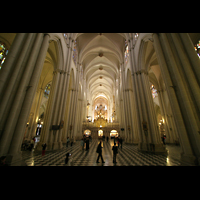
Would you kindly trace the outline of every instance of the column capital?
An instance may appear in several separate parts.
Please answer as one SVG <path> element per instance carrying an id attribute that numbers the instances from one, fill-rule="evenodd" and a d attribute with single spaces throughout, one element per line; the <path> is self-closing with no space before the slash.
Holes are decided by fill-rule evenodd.
<path id="1" fill-rule="evenodd" d="M 131 75 L 137 74 L 136 75 L 144 73 L 144 74 L 148 75 L 148 71 L 143 69 L 139 70 L 136 72 Z"/>

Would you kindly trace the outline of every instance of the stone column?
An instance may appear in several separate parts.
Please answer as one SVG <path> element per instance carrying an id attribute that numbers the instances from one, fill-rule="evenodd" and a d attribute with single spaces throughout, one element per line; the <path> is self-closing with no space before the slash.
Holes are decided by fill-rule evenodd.
<path id="1" fill-rule="evenodd" d="M 53 73 L 53 78 L 52 82 L 51 91 L 49 97 L 49 99 L 47 103 L 46 110 L 44 116 L 44 120 L 43 127 L 41 131 L 40 138 L 40 140 L 36 147 L 38 151 L 39 150 L 42 150 L 42 145 L 43 143 L 47 143 L 47 150 L 51 150 L 52 146 L 52 144 L 50 132 L 52 124 L 51 124 L 53 112 L 54 107 L 54 103 L 56 99 L 56 92 L 58 85 L 58 81 L 59 74 L 57 70 L 56 69 Z"/>
<path id="2" fill-rule="evenodd" d="M 197 55 L 194 49 L 194 46 L 192 42 L 188 33 L 179 33 L 180 37 L 183 42 L 183 45 L 186 52 L 192 66 L 192 68 L 195 74 L 198 81 L 199 86 L 200 84 L 200 69 L 199 71 L 200 64 L 200 60 Z"/>
<path id="3" fill-rule="evenodd" d="M 18 86 L 17 90 L 14 97 L 13 95 L 14 101 L 11 106 L 7 119 L 4 125 L 4 132 L 1 139 L 0 144 L 1 152 L 5 155 L 8 151 L 13 135 L 15 136 L 14 132 L 16 132 L 18 124 L 17 123 L 20 119 L 20 112 L 22 112 L 21 108 L 23 109 L 24 98 L 27 92 L 28 87 L 24 87 L 29 84 L 28 83 L 30 79 L 34 67 L 36 56 L 38 55 L 38 51 L 37 51 L 41 44 L 41 36 L 42 35 L 38 34 L 31 50 L 29 50 L 30 56 L 26 55 L 26 58 L 29 57 L 29 59 L 24 67 L 24 71 L 23 76 L 20 81 L 19 79 L 18 81 Z M 17 79 L 18 72 L 20 71 L 20 66 L 18 66 L 19 69 L 14 72 L 17 74 L 13 74 L 13 80 Z M 20 124 L 24 129 L 23 135 L 25 132 L 26 125 L 28 117 L 27 115 L 27 117 L 24 124 Z M 9 87 L 13 87 L 16 83 L 12 83 L 11 84 L 12 80 L 9 85 Z M 28 35 L 29 40 L 26 42 L 29 44 L 30 41 L 32 37 L 32 35 L 29 37 Z M 26 51 L 29 45 L 26 45 L 25 46 Z M 22 140 L 23 136 L 19 138 Z M 23 62 L 19 62 L 22 64 L 23 66 Z M 11 92 L 13 90 L 10 88 Z M 7 97 L 8 98 L 9 94 Z"/>
<path id="4" fill-rule="evenodd" d="M 175 45 L 179 57 L 184 71 L 188 82 L 189 83 L 189 87 L 190 91 L 193 95 L 197 105 L 199 112 L 200 110 L 200 90 L 198 82 L 195 75 L 195 71 L 193 71 L 192 67 L 191 67 L 189 59 L 183 48 L 183 46 L 182 42 L 178 36 L 178 33 L 172 33 L 171 35 Z M 200 62 L 199 64 L 199 69 L 200 67 Z"/>
<path id="5" fill-rule="evenodd" d="M 33 53 L 30 58 L 28 63 L 27 66 L 34 63 L 35 65 L 30 81 L 29 80 L 28 90 L 26 90 L 26 94 L 23 103 L 19 117 L 17 123 L 10 147 L 9 152 L 9 154 L 13 156 L 12 163 L 14 165 L 16 165 L 15 160 L 19 157 L 19 153 L 21 149 L 21 144 L 26 125 L 26 121 L 28 117 L 31 107 L 33 99 L 39 80 L 42 70 L 42 65 L 43 65 L 47 50 L 49 41 L 49 35 L 45 35 L 43 41 L 43 43 L 41 40 L 43 35 L 42 33 L 38 34 L 33 49 Z M 38 55 L 38 48 L 40 45 L 41 47 Z M 36 59 L 37 54 L 38 56 L 36 63 L 33 61 L 36 60 Z M 27 75 L 31 72 L 27 71 Z M 41 41 L 42 42 L 42 47 L 41 45 Z"/>
<path id="6" fill-rule="evenodd" d="M 168 35 L 169 39 L 169 41 L 166 34 L 161 34 L 161 36 L 163 43 L 163 48 L 165 49 L 165 53 L 167 58 L 167 63 L 170 67 L 169 66 L 169 70 L 172 75 L 172 81 L 175 87 L 176 95 L 177 93 L 177 98 L 179 103 L 186 127 L 187 132 L 194 154 L 196 157 L 196 159 L 200 161 L 200 145 L 199 127 L 198 120 L 195 119 L 195 114 L 196 110 L 193 110 L 194 102 L 193 102 L 189 93 L 187 93 L 186 89 L 187 89 L 185 84 L 182 83 L 186 80 L 182 80 L 182 78 L 181 74 L 183 74 L 183 72 L 180 68 L 179 64 L 177 60 L 177 55 L 173 52 L 175 52 L 172 44 L 170 40 L 170 34 Z"/>
<path id="7" fill-rule="evenodd" d="M 171 132 L 169 129 L 169 123 L 167 118 L 165 104 L 163 96 L 163 89 L 159 89 L 157 90 L 158 94 L 158 98 L 160 106 L 161 113 L 163 117 L 164 121 L 165 134 L 166 134 L 168 144 L 169 143 L 173 143 L 174 141 L 172 137 Z"/>
<path id="8" fill-rule="evenodd" d="M 125 128 L 124 126 L 125 131 L 124 129 L 125 133 L 125 142 L 129 142 L 130 136 L 130 130 L 128 130 L 128 128 L 131 124 L 129 113 L 128 102 L 126 92 L 125 77 L 125 71 L 124 64 L 122 64 L 122 90 L 123 98 L 124 110 Z"/>
<path id="9" fill-rule="evenodd" d="M 7 78 L 9 72 L 6 73 L 4 69 L 7 67 L 5 66 L 1 69 L 4 70 L 1 75 L 1 76 L 4 75 L 7 77 L 6 83 L 6 89 L 3 94 L 2 97 L 0 105 L 0 110 L 1 110 L 0 114 L 0 118 L 1 124 L 2 126 L 2 122 L 5 123 L 5 120 L 7 116 L 6 109 L 8 109 L 9 106 L 13 106 L 11 105 L 9 105 L 9 100 L 13 101 L 14 96 L 11 95 L 18 89 L 14 86 L 18 84 L 16 83 L 21 77 L 23 75 L 19 73 L 21 69 L 25 67 L 24 65 L 22 66 L 23 63 L 26 57 L 28 56 L 27 53 L 28 49 L 30 52 L 30 45 L 33 38 L 33 34 L 28 34 L 28 35 L 22 48 L 20 53 L 19 58 L 16 62 L 16 64 L 14 63 L 11 64 L 15 65 L 15 66 L 11 75 L 8 79 L 8 76 Z M 14 67 L 12 66 L 10 66 L 10 69 Z M 5 82 L 5 80 L 1 80 L 4 82 Z M 3 76 L 2 79 L 4 79 Z M 22 71 L 20 72 L 22 73 Z M 12 104 L 11 102 L 10 104 Z M 6 65 L 6 62 L 5 63 Z M 3 91 L 3 88 L 2 89 Z"/>
<path id="10" fill-rule="evenodd" d="M 34 103 L 33 103 L 34 105 L 32 107 L 32 112 L 34 112 L 33 122 L 29 124 L 31 128 L 30 130 L 30 134 L 29 139 L 35 136 L 37 128 L 37 124 L 36 120 L 38 115 L 39 115 L 39 110 L 41 103 L 42 98 L 44 94 L 44 89 L 42 88 L 38 88 L 34 99 Z"/>
<path id="11" fill-rule="evenodd" d="M 146 142 L 147 137 L 145 135 L 143 130 L 142 123 L 144 119 L 142 106 L 143 102 L 142 104 L 141 89 L 142 89 L 139 80 L 140 82 L 140 73 L 141 72 L 137 71 L 137 66 L 136 62 L 134 49 L 135 47 L 135 40 L 133 40 L 134 36 L 134 34 L 133 33 L 133 38 L 131 38 L 130 43 L 131 48 L 130 49 L 130 63 L 131 69 L 132 81 L 133 95 L 135 104 L 136 118 L 136 125 L 138 133 L 139 140 L 138 143 L 138 148 L 141 150 L 147 150 L 147 140 Z"/>
<path id="12" fill-rule="evenodd" d="M 160 66 L 162 76 L 165 83 L 167 92 L 170 101 L 171 107 L 172 105 L 172 110 L 176 125 L 181 144 L 182 149 L 183 153 L 181 155 L 182 160 L 188 161 L 194 163 L 195 157 L 193 154 L 193 153 L 189 140 L 186 129 L 181 112 L 177 99 L 174 89 L 174 88 L 168 68 L 163 52 L 160 41 L 158 35 L 159 34 L 153 34 L 154 46 L 157 56 L 158 62 Z M 164 42 L 163 45 L 165 45 Z"/>
<path id="13" fill-rule="evenodd" d="M 149 131 L 143 131 L 146 138 L 146 144 L 143 144 L 143 148 L 140 149 L 142 150 L 146 150 L 151 151 L 154 150 L 149 147 L 151 143 L 154 147 L 154 149 L 155 152 L 164 153 L 166 152 L 165 148 L 161 142 L 161 140 L 157 124 L 157 121 L 154 106 L 152 95 L 149 87 L 148 72 L 144 71 L 146 70 L 141 70 L 138 75 L 139 75 L 140 83 L 140 98 L 142 103 L 143 119 L 144 122 L 147 122 L 148 130 Z"/>
<path id="14" fill-rule="evenodd" d="M 24 44 L 27 36 L 27 33 L 17 33 L 11 46 L 9 50 L 9 52 L 6 58 L 6 60 L 4 64 L 4 66 L 1 70 L 0 77 L 0 100 L 2 96 L 3 97 L 2 93 L 6 83 L 9 78 L 8 78 L 11 72 L 14 68 L 14 62 L 15 64 L 20 57 L 19 54 L 22 51 L 20 51 Z M 1 111 L 2 113 L 2 110 Z"/>
<path id="15" fill-rule="evenodd" d="M 66 107 L 66 103 L 67 99 L 70 77 L 71 62 L 72 56 L 71 57 L 72 52 L 71 45 L 73 44 L 71 39 L 70 37 L 67 52 L 67 57 L 66 66 L 64 67 L 64 71 L 65 70 L 63 74 L 64 78 L 64 82 L 63 86 L 64 86 L 63 90 L 63 94 L 61 102 L 61 107 L 59 115 L 60 116 L 59 121 L 64 120 L 65 116 Z M 64 126 L 63 128 L 59 130 L 58 143 L 58 147 L 61 148 L 62 148 L 62 142 L 66 140 L 66 136 L 65 132 L 63 133 L 64 130 L 66 129 L 67 123 L 68 122 L 64 121 Z M 61 138 L 63 138 L 63 141 L 61 141 Z M 64 137 L 63 135 L 64 134 Z"/>
<path id="16" fill-rule="evenodd" d="M 56 100 L 54 106 L 54 111 L 52 117 L 52 125 L 59 125 L 60 123 L 59 111 L 61 108 L 62 93 L 63 92 L 62 88 L 64 79 L 63 72 L 59 70 L 60 72 L 58 74 L 58 85 L 57 90 L 56 90 L 54 95 L 56 95 Z M 54 134 L 55 138 L 54 136 L 53 144 L 52 148 L 53 150 L 58 149 L 58 144 L 57 140 L 58 138 L 58 134 L 59 130 L 52 130 L 51 129 L 50 134 Z"/>
<path id="17" fill-rule="evenodd" d="M 142 141 L 139 144 L 139 150 L 145 151 L 149 151 L 150 149 L 149 142 L 150 144 L 150 135 L 152 135 L 148 133 L 151 131 L 145 132 L 144 133 L 143 126 L 142 122 L 146 122 L 148 123 L 148 127 L 150 126 L 149 124 L 146 110 L 147 110 L 145 103 L 144 91 L 143 90 L 142 85 L 143 83 L 141 75 L 141 71 L 137 71 L 136 74 L 136 88 L 138 101 L 139 105 L 140 113 L 139 125 L 141 128 L 141 133 L 140 131 Z M 149 134 L 146 134 L 147 133 Z"/>
<path id="18" fill-rule="evenodd" d="M 130 128 L 132 129 L 131 140 L 133 144 L 138 144 L 138 136 L 137 127 L 136 118 L 135 114 L 136 115 L 134 107 L 135 103 L 131 97 L 131 93 L 134 92 L 130 89 L 126 89 L 129 91 L 127 91 L 129 100 L 131 115 L 132 120 L 131 122 L 131 126 Z M 132 79 L 132 76 L 131 77 Z"/>
<path id="19" fill-rule="evenodd" d="M 76 132 L 75 131 L 76 127 L 75 126 L 75 117 L 77 113 L 77 107 L 78 95 L 79 79 L 79 65 L 81 64 L 77 64 L 76 79 L 74 94 L 74 101 L 73 106 L 72 119 L 71 123 L 73 127 L 72 132 L 72 133 L 74 137 L 74 142 L 76 138 L 75 137 Z"/>

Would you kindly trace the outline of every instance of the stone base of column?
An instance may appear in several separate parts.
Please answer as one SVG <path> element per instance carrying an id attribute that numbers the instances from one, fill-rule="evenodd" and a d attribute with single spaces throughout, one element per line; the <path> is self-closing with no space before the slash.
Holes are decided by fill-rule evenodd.
<path id="1" fill-rule="evenodd" d="M 63 142 L 58 142 L 59 149 L 62 149 L 63 147 Z"/>
<path id="2" fill-rule="evenodd" d="M 40 142 L 38 142 L 35 148 L 35 150 L 40 151 L 42 151 L 42 143 Z"/>
<path id="3" fill-rule="evenodd" d="M 127 144 L 138 145 L 138 142 L 132 142 L 128 141 L 124 143 Z"/>
<path id="4" fill-rule="evenodd" d="M 151 152 L 157 154 L 168 154 L 166 149 L 164 145 L 162 144 L 145 143 L 144 143 L 139 143 L 138 146 L 139 151 L 144 151 Z"/>
<path id="5" fill-rule="evenodd" d="M 151 148 L 152 151 L 154 147 L 154 152 L 157 154 L 168 154 L 168 152 L 163 144 L 150 144 Z"/>
<path id="6" fill-rule="evenodd" d="M 9 154 L 6 156 L 6 163 L 10 166 L 27 166 L 25 162 L 22 158 L 21 152 L 19 152 L 13 155 Z"/>
<path id="7" fill-rule="evenodd" d="M 52 150 L 56 150 L 59 149 L 59 143 L 57 142 L 53 142 L 52 146 Z"/>
<path id="8" fill-rule="evenodd" d="M 65 138 L 61 141 L 64 143 L 67 143 L 67 138 Z"/>
<path id="9" fill-rule="evenodd" d="M 188 162 L 188 165 L 198 165 L 199 162 L 200 164 L 200 158 L 197 158 L 193 155 L 181 154 L 181 161 L 184 163 L 181 165 L 186 165 L 186 167 Z"/>
<path id="10" fill-rule="evenodd" d="M 76 140 L 80 140 L 84 137 L 81 135 L 80 136 L 76 136 Z"/>
<path id="11" fill-rule="evenodd" d="M 139 152 L 140 151 L 149 151 L 150 149 L 150 148 L 149 144 L 142 142 L 143 143 L 139 142 L 138 145 Z"/>
<path id="12" fill-rule="evenodd" d="M 36 147 L 35 150 L 38 151 L 42 151 L 42 147 L 43 149 L 42 145 L 45 143 L 41 142 L 38 142 Z M 46 143 L 47 147 L 46 145 L 46 151 L 51 151 L 52 149 L 52 143 Z"/>

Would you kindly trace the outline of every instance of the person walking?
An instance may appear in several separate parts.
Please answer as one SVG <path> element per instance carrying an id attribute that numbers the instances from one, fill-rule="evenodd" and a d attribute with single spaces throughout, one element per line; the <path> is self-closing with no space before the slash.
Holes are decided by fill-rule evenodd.
<path id="1" fill-rule="evenodd" d="M 87 136 L 86 141 L 86 149 L 88 152 L 89 148 L 89 138 Z"/>
<path id="2" fill-rule="evenodd" d="M 116 158 L 118 151 L 118 147 L 117 147 L 115 142 L 113 148 L 112 146 L 113 154 L 113 163 L 118 163 L 116 162 Z"/>
<path id="3" fill-rule="evenodd" d="M 72 154 L 67 153 L 66 155 L 65 162 L 65 166 L 73 166 L 73 159 L 71 158 L 70 160 L 69 157 L 71 157 Z"/>
<path id="4" fill-rule="evenodd" d="M 45 154 L 46 146 L 47 146 L 45 142 L 43 145 L 42 143 L 42 156 L 46 155 Z"/>
<path id="5" fill-rule="evenodd" d="M 166 134 L 164 133 L 162 137 L 163 144 L 166 145 Z"/>
<path id="6" fill-rule="evenodd" d="M 103 147 L 101 145 L 101 140 L 98 146 L 96 151 L 98 154 L 97 160 L 96 163 L 99 163 L 99 157 L 101 157 L 102 164 L 103 163 L 105 163 L 102 156 L 102 149 Z"/>
<path id="7" fill-rule="evenodd" d="M 107 143 L 109 139 L 109 138 L 107 135 Z"/>

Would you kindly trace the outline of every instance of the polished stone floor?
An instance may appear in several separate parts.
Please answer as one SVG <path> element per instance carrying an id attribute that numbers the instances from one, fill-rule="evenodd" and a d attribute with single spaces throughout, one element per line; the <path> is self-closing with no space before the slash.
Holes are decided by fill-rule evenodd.
<path id="1" fill-rule="evenodd" d="M 115 166 L 113 165 L 120 166 L 182 166 L 180 165 L 187 166 L 191 164 L 187 163 L 180 162 L 180 154 L 181 150 L 180 146 L 170 145 L 166 145 L 166 149 L 168 150 L 168 155 L 156 155 L 151 153 L 143 152 L 138 151 L 137 145 L 127 144 L 123 143 L 123 147 L 118 149 L 117 160 L 116 164 L 113 163 L 113 151 L 112 153 L 113 140 L 105 141 L 102 142 L 103 150 L 102 148 L 102 153 L 105 163 L 101 163 L 101 158 L 98 163 L 96 163 L 97 155 L 96 151 L 99 140 L 93 139 L 90 143 L 90 147 L 88 151 L 82 150 L 80 145 L 80 141 L 77 141 L 71 148 L 70 144 L 69 147 L 63 147 L 62 149 L 53 151 L 46 151 L 45 156 L 41 156 L 41 151 L 23 151 L 22 154 L 24 160 L 28 166 L 65 166 L 65 162 L 66 152 L 71 154 L 68 165 L 69 166 Z"/>

